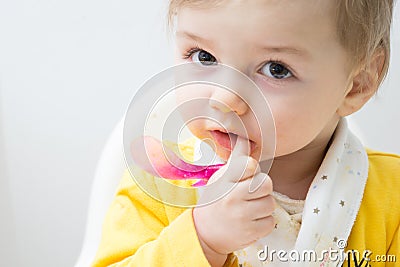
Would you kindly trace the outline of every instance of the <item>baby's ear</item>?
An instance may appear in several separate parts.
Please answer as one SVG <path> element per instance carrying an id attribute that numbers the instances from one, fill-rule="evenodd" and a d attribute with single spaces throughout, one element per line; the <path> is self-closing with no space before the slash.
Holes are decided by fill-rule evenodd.
<path id="1" fill-rule="evenodd" d="M 338 115 L 343 117 L 351 114 L 361 109 L 364 104 L 375 94 L 379 86 L 381 74 L 382 72 L 385 60 L 385 54 L 383 49 L 377 49 L 369 63 L 365 64 L 354 73 L 350 81 L 349 86 L 344 99 L 341 106 L 338 108 L 337 113 Z"/>

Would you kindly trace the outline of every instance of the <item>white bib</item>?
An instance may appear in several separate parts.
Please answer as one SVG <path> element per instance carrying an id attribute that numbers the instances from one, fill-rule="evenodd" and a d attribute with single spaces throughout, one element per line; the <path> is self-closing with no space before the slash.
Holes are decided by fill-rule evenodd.
<path id="1" fill-rule="evenodd" d="M 298 214 L 291 215 L 279 205 L 274 213 L 276 228 L 267 236 L 246 248 L 235 252 L 241 265 L 247 267 L 266 266 L 337 266 L 345 259 L 340 254 L 345 246 L 360 206 L 368 174 L 368 157 L 362 144 L 348 129 L 346 119 L 342 117 L 334 134 L 332 143 L 310 187 L 304 203 L 304 208 L 300 219 Z"/>

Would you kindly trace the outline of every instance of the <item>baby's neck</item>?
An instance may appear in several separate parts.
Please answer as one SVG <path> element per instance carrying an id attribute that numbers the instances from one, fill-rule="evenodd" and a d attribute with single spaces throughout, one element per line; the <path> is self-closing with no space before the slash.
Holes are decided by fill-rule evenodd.
<path id="1" fill-rule="evenodd" d="M 275 158 L 268 174 L 271 178 L 273 182 L 273 190 L 294 199 L 303 200 L 305 199 L 310 186 L 314 178 L 317 173 L 329 147 L 334 130 L 334 128 L 326 137 L 316 140 L 307 146 L 291 154 Z M 263 167 L 263 161 L 260 164 L 262 170 L 265 171 Z"/>
<path id="2" fill-rule="evenodd" d="M 317 151 L 317 148 L 316 151 L 299 151 L 295 153 L 277 158 L 275 158 L 269 174 L 273 182 L 274 191 L 284 194 L 293 199 L 305 199 L 309 188 L 323 160 L 325 153 L 325 149 Z"/>

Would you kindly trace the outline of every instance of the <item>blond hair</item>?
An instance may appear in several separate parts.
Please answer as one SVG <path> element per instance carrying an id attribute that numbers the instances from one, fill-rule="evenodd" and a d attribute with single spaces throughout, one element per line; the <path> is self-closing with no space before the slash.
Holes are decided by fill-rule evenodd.
<path id="1" fill-rule="evenodd" d="M 376 52 L 384 52 L 384 60 L 383 67 L 380 73 L 378 82 L 381 83 L 387 74 L 390 60 L 390 37 L 394 0 L 335 0 L 337 5 L 336 15 L 337 25 L 337 32 L 340 42 L 345 48 L 351 56 L 351 63 L 352 67 L 359 67 L 366 66 L 373 57 Z M 180 7 L 187 6 L 201 8 L 212 6 L 216 6 L 227 0 L 170 0 L 169 4 L 168 19 L 169 26 L 172 20 L 176 15 Z"/>

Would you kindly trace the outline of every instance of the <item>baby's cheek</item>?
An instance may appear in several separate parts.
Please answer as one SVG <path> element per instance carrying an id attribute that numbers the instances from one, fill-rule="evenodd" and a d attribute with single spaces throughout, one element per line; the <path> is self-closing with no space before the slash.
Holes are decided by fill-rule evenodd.
<path id="1" fill-rule="evenodd" d="M 187 93 L 183 90 L 181 89 L 177 89 L 175 92 L 175 96 L 176 104 L 179 106 L 183 104 L 185 102 L 188 97 Z"/>
<path id="2" fill-rule="evenodd" d="M 280 156 L 292 153 L 301 148 L 300 140 L 302 135 L 302 130 L 297 127 L 296 122 L 287 118 L 283 120 L 275 120 L 276 134 L 275 140 L 276 144 L 276 150 L 275 152 L 276 156 Z"/>
<path id="3" fill-rule="evenodd" d="M 206 100 L 210 98 L 213 88 L 212 86 L 195 83 L 194 84 L 184 85 L 175 90 L 175 93 L 178 100 L 181 103 L 185 101 L 204 99 Z"/>

